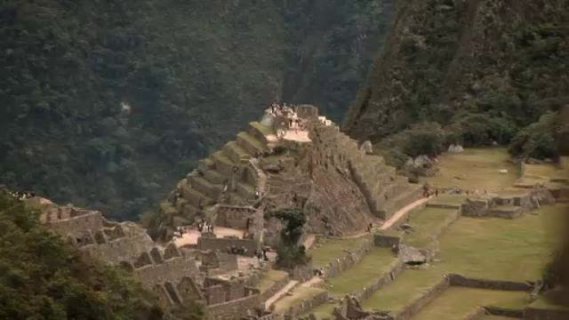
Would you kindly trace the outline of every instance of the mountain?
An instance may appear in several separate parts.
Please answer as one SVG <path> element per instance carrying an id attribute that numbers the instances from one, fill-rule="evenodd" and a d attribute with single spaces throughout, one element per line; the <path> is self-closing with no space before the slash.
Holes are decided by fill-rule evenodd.
<path id="1" fill-rule="evenodd" d="M 376 61 L 367 84 L 359 91 L 357 100 L 350 109 L 343 127 L 354 137 L 378 142 L 401 132 L 413 133 L 417 126 L 428 126 L 428 132 L 439 126 L 446 134 L 447 143 L 460 143 L 468 146 L 487 145 L 495 142 L 506 145 L 512 143 L 512 153 L 518 156 L 555 157 L 554 139 L 560 140 L 554 119 L 562 106 L 569 103 L 569 29 L 566 22 L 569 18 L 569 2 L 561 0 L 521 1 L 491 0 L 464 1 L 454 0 L 398 1 L 394 26 L 386 42 L 385 49 Z M 544 150 L 536 150 L 536 145 L 542 145 Z"/>

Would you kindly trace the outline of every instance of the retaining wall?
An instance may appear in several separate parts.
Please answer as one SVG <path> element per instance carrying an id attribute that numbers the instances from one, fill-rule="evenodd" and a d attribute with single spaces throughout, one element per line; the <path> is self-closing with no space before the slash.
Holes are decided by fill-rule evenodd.
<path id="1" fill-rule="evenodd" d="M 406 320 L 410 319 L 414 316 L 427 305 L 443 293 L 450 285 L 449 280 L 445 277 L 432 287 L 426 292 L 417 299 L 403 308 L 395 317 L 395 320 Z"/>
<path id="2" fill-rule="evenodd" d="M 259 248 L 259 243 L 252 239 L 221 238 L 216 238 L 200 237 L 197 244 L 197 248 L 201 250 L 210 250 L 214 251 L 217 250 L 227 253 L 229 248 L 233 246 L 237 248 L 243 247 L 247 250 L 246 255 L 249 256 L 254 256 L 255 251 Z"/>
<path id="3" fill-rule="evenodd" d="M 349 269 L 361 261 L 371 250 L 374 246 L 374 239 L 370 237 L 359 246 L 355 248 L 351 248 L 350 251 L 341 257 L 329 263 L 323 267 L 324 275 L 323 277 L 326 279 L 334 277 L 345 271 Z"/>

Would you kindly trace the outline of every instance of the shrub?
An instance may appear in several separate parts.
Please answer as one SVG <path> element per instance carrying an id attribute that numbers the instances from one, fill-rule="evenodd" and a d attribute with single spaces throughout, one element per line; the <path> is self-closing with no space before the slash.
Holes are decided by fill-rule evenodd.
<path id="1" fill-rule="evenodd" d="M 281 242 L 277 250 L 277 265 L 283 268 L 293 268 L 299 265 L 305 265 L 310 261 L 310 257 L 306 253 L 305 247 L 303 245 L 299 245 L 299 241 L 302 235 L 303 227 L 307 220 L 305 214 L 301 209 L 293 208 L 283 209 L 271 212 L 269 216 L 277 218 L 286 224 L 284 228 L 281 231 Z"/>
<path id="2" fill-rule="evenodd" d="M 512 155 L 527 158 L 529 157 L 541 159 L 548 158 L 556 158 L 559 156 L 558 145 L 556 138 L 556 133 L 558 114 L 556 113 L 545 113 L 537 122 L 530 125 L 520 131 L 512 141 L 510 145 L 509 150 Z"/>

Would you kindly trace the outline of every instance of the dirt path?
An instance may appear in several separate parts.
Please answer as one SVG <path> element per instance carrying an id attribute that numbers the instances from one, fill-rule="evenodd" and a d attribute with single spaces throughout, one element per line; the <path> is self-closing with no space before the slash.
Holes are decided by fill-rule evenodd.
<path id="1" fill-rule="evenodd" d="M 398 221 L 408 213 L 412 210 L 422 205 L 431 199 L 431 197 L 427 198 L 423 198 L 415 201 L 406 206 L 399 210 L 389 219 L 378 229 L 382 231 L 389 229 L 390 228 Z"/>
<path id="2" fill-rule="evenodd" d="M 270 306 L 276 302 L 283 297 L 290 291 L 298 284 L 298 281 L 294 280 L 292 280 L 288 282 L 288 284 L 276 293 L 270 298 L 265 302 L 265 308 L 268 310 Z"/>

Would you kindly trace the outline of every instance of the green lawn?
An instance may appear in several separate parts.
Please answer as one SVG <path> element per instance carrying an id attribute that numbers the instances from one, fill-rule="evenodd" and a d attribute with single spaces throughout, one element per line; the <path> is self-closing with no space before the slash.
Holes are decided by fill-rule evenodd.
<path id="1" fill-rule="evenodd" d="M 440 239 L 440 263 L 446 267 L 449 271 L 471 277 L 518 281 L 535 280 L 540 278 L 544 262 L 549 260 L 552 242 L 547 234 L 546 222 L 562 211 L 562 206 L 550 206 L 540 210 L 539 215 L 525 215 L 520 218 L 512 220 L 507 220 L 496 218 L 475 218 L 461 217 Z"/>
<path id="2" fill-rule="evenodd" d="M 365 237 L 360 238 L 350 239 L 333 239 L 319 238 L 314 248 L 309 251 L 310 256 L 311 254 L 313 265 L 317 268 L 322 267 L 342 256 L 347 255 L 346 251 L 353 250 L 354 248 L 358 248 L 369 238 Z"/>
<path id="3" fill-rule="evenodd" d="M 326 303 L 322 305 L 315 309 L 310 311 L 306 316 L 309 314 L 314 314 L 315 316 L 318 320 L 327 319 L 332 319 L 332 315 L 334 308 L 339 305 L 338 304 L 332 303 Z"/>
<path id="4" fill-rule="evenodd" d="M 360 290 L 373 282 L 385 274 L 390 270 L 390 266 L 397 260 L 396 256 L 387 248 L 378 248 L 376 247 L 357 264 L 340 275 L 329 280 L 327 284 L 330 294 L 340 297 L 358 290 Z"/>
<path id="5" fill-rule="evenodd" d="M 363 306 L 367 309 L 371 309 L 397 312 L 402 309 L 405 305 L 418 298 L 441 279 L 444 274 L 444 269 L 440 265 L 435 265 L 428 269 L 406 270 L 392 283 L 388 285 L 384 288 L 378 291 L 370 298 L 363 302 Z"/>
<path id="6" fill-rule="evenodd" d="M 458 273 L 469 277 L 480 278 L 517 281 L 536 280 L 541 276 L 542 268 L 550 256 L 552 237 L 547 231 L 549 225 L 555 225 L 555 217 L 564 212 L 566 206 L 557 205 L 543 208 L 538 211 L 539 215 L 526 215 L 518 219 L 510 220 L 494 218 L 474 218 L 462 217 L 451 226 L 440 239 L 440 260 L 434 263 L 425 269 L 413 269 L 405 270 L 395 281 L 379 291 L 363 304 L 366 308 L 398 312 L 404 306 L 417 298 L 423 293 L 438 282 L 446 273 Z"/>
<path id="7" fill-rule="evenodd" d="M 416 320 L 433 320 L 448 319 L 449 314 L 454 319 L 463 319 L 467 316 L 481 307 L 486 306 L 494 306 L 520 310 L 527 304 L 529 297 L 528 293 L 516 291 L 502 291 L 451 287 L 420 311 L 413 319 Z"/>
<path id="8" fill-rule="evenodd" d="M 426 207 L 426 208 L 412 212 L 409 218 L 409 224 L 413 227 L 413 231 L 410 233 L 405 235 L 403 239 L 404 243 L 416 247 L 425 247 L 431 243 L 434 239 L 432 239 L 432 235 L 447 225 L 458 216 L 458 211 L 455 209 L 449 209 Z"/>
<path id="9" fill-rule="evenodd" d="M 267 290 L 271 287 L 277 282 L 284 280 L 288 275 L 286 272 L 277 270 L 269 270 L 263 277 L 257 286 L 258 289 L 262 292 L 263 292 Z"/>
<path id="10" fill-rule="evenodd" d="M 281 313 L 287 310 L 292 306 L 299 304 L 300 302 L 317 296 L 326 290 L 320 288 L 310 287 L 303 287 L 301 286 L 294 289 L 293 290 L 291 295 L 287 295 L 285 296 L 275 303 L 275 312 Z"/>
<path id="11" fill-rule="evenodd" d="M 425 178 L 423 181 L 427 182 L 436 187 L 443 188 L 447 188 L 456 187 L 467 190 L 480 189 L 478 190 L 497 191 L 512 185 L 518 177 L 519 173 L 518 167 L 510 161 L 510 157 L 506 149 L 502 148 L 482 148 L 478 149 L 467 149 L 462 153 L 453 154 L 449 153 L 445 153 L 439 157 L 439 173 L 433 177 Z M 500 174 L 499 171 L 503 169 L 509 170 L 507 174 Z"/>

